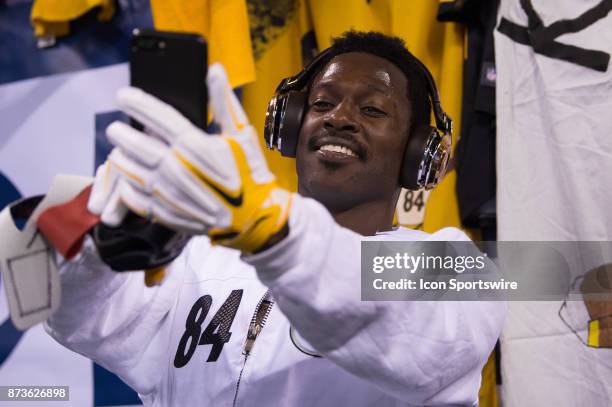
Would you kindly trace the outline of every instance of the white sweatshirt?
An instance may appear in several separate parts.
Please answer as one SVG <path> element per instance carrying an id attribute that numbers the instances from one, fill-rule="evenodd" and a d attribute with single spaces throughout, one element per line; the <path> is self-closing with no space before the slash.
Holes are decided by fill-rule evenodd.
<path id="1" fill-rule="evenodd" d="M 115 273 L 102 263 L 89 242 L 76 261 L 63 263 L 62 270 L 62 307 L 48 322 L 46 329 L 59 342 L 115 373 L 138 392 L 145 405 L 158 406 L 439 406 L 476 404 L 482 369 L 502 328 L 506 307 L 504 302 L 366 302 L 360 300 L 360 241 L 366 239 L 403 240 L 468 240 L 461 231 L 449 227 L 434 234 L 402 229 L 366 238 L 336 224 L 325 208 L 315 201 L 296 195 L 289 221 L 289 236 L 272 248 L 254 256 L 242 257 L 238 251 L 211 246 L 207 237 L 194 238 L 167 271 L 167 275 L 160 287 L 146 288 L 141 273 Z M 245 341 L 250 327 L 256 338 L 245 355 Z"/>

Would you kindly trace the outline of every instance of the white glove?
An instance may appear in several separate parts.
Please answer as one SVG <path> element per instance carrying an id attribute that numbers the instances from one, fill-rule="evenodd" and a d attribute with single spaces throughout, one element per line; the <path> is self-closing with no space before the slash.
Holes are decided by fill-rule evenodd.
<path id="1" fill-rule="evenodd" d="M 171 106 L 136 88 L 122 88 L 118 94 L 118 103 L 123 111 L 144 125 L 148 135 L 122 122 L 114 122 L 107 129 L 108 140 L 115 146 L 106 163 L 98 169 L 88 207 L 91 212 L 101 215 L 103 223 L 118 225 L 129 209 L 144 217 L 152 218 L 174 229 L 197 234 L 207 233 L 212 241 L 250 254 L 260 248 L 286 224 L 291 201 L 291 194 L 277 185 L 274 175 L 269 171 L 253 129 L 229 84 L 223 67 L 218 63 L 209 67 L 207 79 L 210 102 L 215 122 L 220 126 L 222 135 L 210 135 L 197 128 Z"/>

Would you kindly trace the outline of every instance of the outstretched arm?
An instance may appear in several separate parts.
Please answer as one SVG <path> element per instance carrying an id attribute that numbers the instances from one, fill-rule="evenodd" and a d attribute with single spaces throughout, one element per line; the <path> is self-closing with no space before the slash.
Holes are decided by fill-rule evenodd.
<path id="1" fill-rule="evenodd" d="M 303 338 L 316 350 L 351 373 L 364 379 L 397 398 L 419 405 L 469 405 L 476 403 L 482 369 L 499 336 L 504 319 L 506 305 L 502 302 L 458 302 L 390 301 L 368 302 L 360 300 L 361 290 L 360 254 L 362 236 L 337 225 L 325 208 L 315 201 L 296 196 L 290 217 L 288 237 L 270 249 L 253 256 L 246 257 L 246 261 L 256 267 L 260 278 L 271 290 L 280 308 Z M 456 229 L 445 229 L 428 237 L 433 240 L 467 240 L 466 236 Z"/>

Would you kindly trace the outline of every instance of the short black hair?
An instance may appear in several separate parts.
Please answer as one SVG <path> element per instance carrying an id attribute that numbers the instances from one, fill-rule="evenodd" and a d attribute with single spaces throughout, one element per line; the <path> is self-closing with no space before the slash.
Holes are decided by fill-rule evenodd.
<path id="1" fill-rule="evenodd" d="M 352 52 L 362 52 L 371 54 L 385 59 L 397 66 L 404 74 L 407 80 L 407 95 L 411 110 L 410 127 L 410 134 L 417 126 L 430 124 L 431 110 L 427 81 L 420 62 L 407 48 L 404 41 L 400 38 L 383 34 L 379 32 L 363 32 L 351 30 L 344 33 L 340 36 L 332 39 L 332 46 L 328 49 L 324 60 L 319 64 L 311 78 L 311 82 L 326 65 L 337 55 Z"/>

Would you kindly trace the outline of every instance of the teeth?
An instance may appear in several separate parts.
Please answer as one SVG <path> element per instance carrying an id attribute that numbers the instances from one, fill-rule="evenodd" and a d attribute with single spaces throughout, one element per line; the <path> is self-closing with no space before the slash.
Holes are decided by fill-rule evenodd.
<path id="1" fill-rule="evenodd" d="M 320 149 L 320 150 L 327 151 L 336 152 L 348 155 L 352 157 L 357 157 L 357 155 L 350 149 L 346 147 L 337 145 L 323 145 Z"/>

